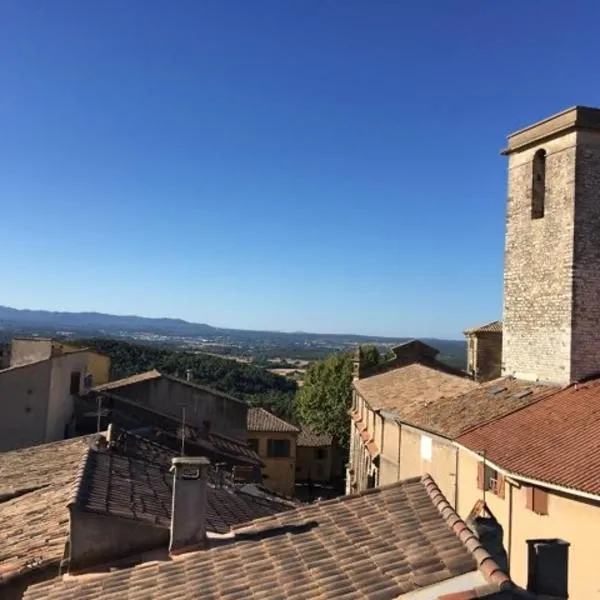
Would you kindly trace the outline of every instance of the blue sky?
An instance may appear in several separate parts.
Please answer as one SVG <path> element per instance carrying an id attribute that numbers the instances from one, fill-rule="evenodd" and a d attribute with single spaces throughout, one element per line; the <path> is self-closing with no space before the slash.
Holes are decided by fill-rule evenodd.
<path id="1" fill-rule="evenodd" d="M 501 316 L 506 163 L 499 153 L 509 132 L 574 104 L 600 105 L 600 82 L 597 75 L 599 2 L 572 2 L 566 19 L 564 2 L 483 1 L 233 0 L 143 0 L 61 1 L 4 0 L 0 6 L 0 305 L 57 310 L 83 310 L 174 317 L 230 327 L 460 338 L 463 328 Z"/>

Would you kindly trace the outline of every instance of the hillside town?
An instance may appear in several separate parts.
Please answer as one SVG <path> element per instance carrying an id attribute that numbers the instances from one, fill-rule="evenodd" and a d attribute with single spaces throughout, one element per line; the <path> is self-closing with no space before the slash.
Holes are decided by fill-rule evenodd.
<path id="1" fill-rule="evenodd" d="M 366 368 L 360 348 L 355 354 L 351 406 L 348 411 L 349 456 L 326 434 L 302 427 L 220 391 L 155 369 L 111 381 L 109 357 L 47 337 L 14 338 L 0 374 L 0 598 L 7 600 L 222 598 L 330 598 L 466 600 L 472 598 L 600 599 L 600 576 L 594 565 L 600 526 L 600 349 L 600 253 L 600 109 L 575 107 L 511 134 L 503 154 L 508 159 L 508 195 L 502 320 L 466 329 L 468 370 L 458 370 L 439 360 L 437 348 L 417 339 L 393 348 L 393 357 L 375 368 Z M 318 487 L 345 475 L 345 495 L 324 498 Z"/>

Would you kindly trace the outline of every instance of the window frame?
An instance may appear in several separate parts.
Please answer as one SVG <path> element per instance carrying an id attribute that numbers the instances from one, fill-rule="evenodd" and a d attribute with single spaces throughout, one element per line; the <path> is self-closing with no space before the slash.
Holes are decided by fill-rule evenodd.
<path id="1" fill-rule="evenodd" d="M 267 458 L 291 458 L 291 445 L 289 439 L 281 438 L 269 438 L 267 441 Z M 283 444 L 283 451 L 281 452 L 276 450 L 278 444 Z"/>

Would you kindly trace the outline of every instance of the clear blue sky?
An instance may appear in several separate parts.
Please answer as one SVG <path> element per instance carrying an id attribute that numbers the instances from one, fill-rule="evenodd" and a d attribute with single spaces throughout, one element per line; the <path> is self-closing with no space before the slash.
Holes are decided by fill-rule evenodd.
<path id="1" fill-rule="evenodd" d="M 562 2 L 484 1 L 229 0 L 3 0 L 0 7 L 0 305 L 58 310 L 83 310 L 174 317 L 232 327 L 460 338 L 463 328 L 501 316 L 506 163 L 499 153 L 508 132 L 574 104 L 600 105 L 598 1 Z"/>

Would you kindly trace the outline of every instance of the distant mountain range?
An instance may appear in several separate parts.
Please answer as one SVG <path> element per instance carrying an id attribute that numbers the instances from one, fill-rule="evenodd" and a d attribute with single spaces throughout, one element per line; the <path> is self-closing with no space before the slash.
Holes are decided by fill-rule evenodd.
<path id="1" fill-rule="evenodd" d="M 349 334 L 320 334 L 301 332 L 286 332 L 243 330 L 214 327 L 203 323 L 192 323 L 181 319 L 169 318 L 151 318 L 132 315 L 123 316 L 92 312 L 58 312 L 42 310 L 17 309 L 0 305 L 0 330 L 10 331 L 63 332 L 71 332 L 75 334 L 98 335 L 109 337 L 144 333 L 157 335 L 200 338 L 208 340 L 233 340 L 250 343 L 254 341 L 261 340 L 274 344 L 296 344 L 306 341 L 333 345 L 376 342 L 384 344 L 399 343 L 409 339 Z M 444 354 L 464 354 L 464 342 L 456 340 L 424 339 L 422 340 L 436 347 Z"/>

